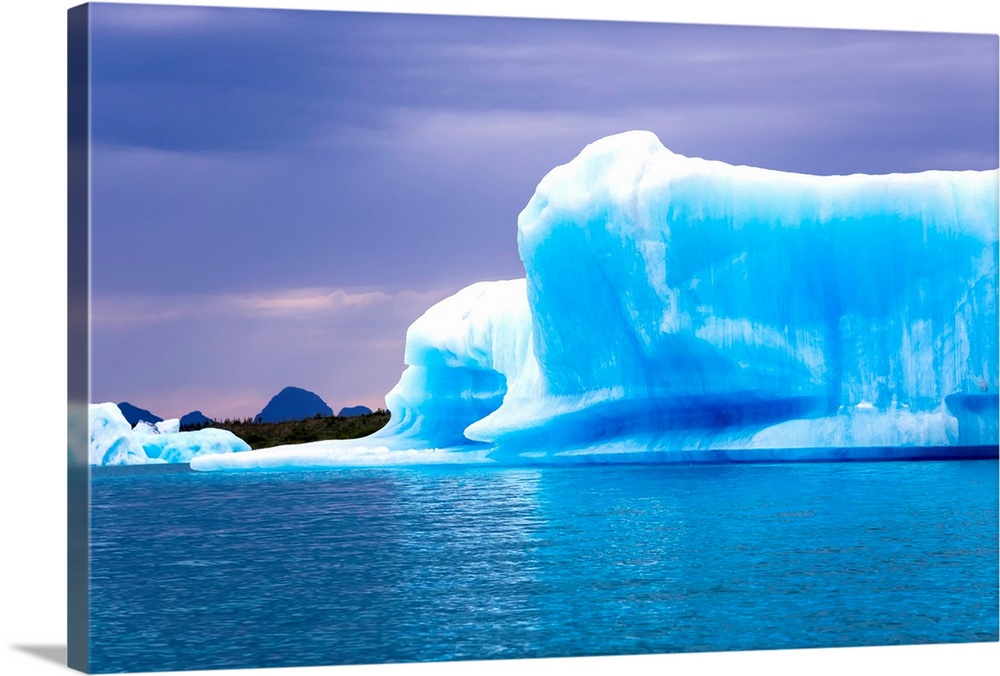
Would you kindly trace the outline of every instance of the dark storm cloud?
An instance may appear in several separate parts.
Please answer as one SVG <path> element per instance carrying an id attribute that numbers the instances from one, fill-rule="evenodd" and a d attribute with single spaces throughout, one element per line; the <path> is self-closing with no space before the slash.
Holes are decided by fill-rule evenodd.
<path id="1" fill-rule="evenodd" d="M 996 146 L 996 76 L 995 36 L 963 36 L 871 31 L 847 31 L 363 14 L 326 12 L 154 7 L 130 10 L 143 20 L 110 22 L 103 29 L 99 13 L 95 35 L 95 140 L 179 150 L 269 150 L 313 143 L 331 129 L 394 131 L 401 114 L 523 112 L 544 115 L 585 112 L 591 116 L 617 119 L 620 128 L 634 128 L 637 118 L 668 137 L 671 115 L 715 114 L 708 131 L 740 130 L 748 150 L 785 146 L 773 127 L 788 119 L 805 118 L 808 131 L 848 137 L 849 145 L 833 157 L 793 162 L 791 169 L 824 173 L 844 171 L 842 157 L 864 165 L 873 132 L 888 134 L 883 146 L 905 142 L 915 149 L 922 137 L 945 131 L 946 144 L 968 156 Z M 679 151 L 705 154 L 698 136 L 680 135 L 672 145 Z M 776 124 L 760 129 L 740 111 L 764 109 Z M 763 153 L 774 164 L 780 164 L 780 153 Z M 180 20 L 155 19 L 176 13 Z"/>

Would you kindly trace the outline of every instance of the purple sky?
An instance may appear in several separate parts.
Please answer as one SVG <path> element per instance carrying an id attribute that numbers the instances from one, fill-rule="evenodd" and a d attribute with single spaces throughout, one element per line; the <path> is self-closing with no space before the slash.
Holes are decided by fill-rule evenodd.
<path id="1" fill-rule="evenodd" d="M 314 390 L 335 409 L 356 404 L 378 407 L 401 372 L 405 328 L 430 305 L 474 281 L 523 276 L 516 248 L 516 219 L 542 175 L 599 137 L 630 129 L 650 129 L 674 152 L 769 168 L 820 174 L 997 168 L 997 36 L 417 16 L 162 6 L 94 5 L 93 22 L 92 401 L 129 401 L 167 418 L 196 408 L 213 417 L 252 416 L 286 384 Z"/>

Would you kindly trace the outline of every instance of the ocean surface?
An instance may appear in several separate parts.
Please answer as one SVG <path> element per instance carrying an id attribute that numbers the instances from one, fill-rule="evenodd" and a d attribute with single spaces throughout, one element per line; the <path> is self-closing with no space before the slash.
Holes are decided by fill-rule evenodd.
<path id="1" fill-rule="evenodd" d="M 296 666 L 334 664 L 986 641 L 998 641 L 998 464 L 996 460 L 668 466 L 394 468 L 262 473 L 196 473 L 183 466 L 92 468 L 91 527 L 91 670 L 100 672 Z"/>

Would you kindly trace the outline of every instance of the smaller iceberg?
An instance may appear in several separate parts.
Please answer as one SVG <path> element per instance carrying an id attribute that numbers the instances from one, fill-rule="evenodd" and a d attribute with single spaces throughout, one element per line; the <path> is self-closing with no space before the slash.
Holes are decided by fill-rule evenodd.
<path id="1" fill-rule="evenodd" d="M 89 405 L 89 464 L 101 466 L 176 463 L 189 463 L 194 457 L 248 451 L 251 446 L 227 430 L 210 428 L 189 432 L 179 432 L 179 419 L 169 419 L 154 423 L 139 421 L 133 429 L 117 405 L 113 403 L 102 403 Z"/>
<path id="2" fill-rule="evenodd" d="M 141 464 L 147 461 L 145 454 L 137 452 L 131 445 L 132 428 L 117 405 L 113 403 L 89 404 L 89 465 L 120 465 Z"/>

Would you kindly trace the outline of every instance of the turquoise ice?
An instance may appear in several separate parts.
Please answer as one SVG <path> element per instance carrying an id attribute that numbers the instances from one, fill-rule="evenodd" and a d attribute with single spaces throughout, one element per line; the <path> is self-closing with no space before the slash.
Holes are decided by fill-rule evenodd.
<path id="1" fill-rule="evenodd" d="M 88 452 L 90 465 L 128 465 L 178 463 L 188 463 L 196 456 L 247 451 L 251 447 L 228 430 L 209 428 L 187 432 L 179 432 L 179 419 L 170 419 L 152 424 L 141 420 L 133 429 L 116 404 L 108 402 L 88 405 L 89 421 L 89 439 Z"/>
<path id="2" fill-rule="evenodd" d="M 932 171 L 914 174 L 830 176 L 801 175 L 685 157 L 668 151 L 652 133 L 636 131 L 601 139 L 543 178 L 518 220 L 517 240 L 526 278 L 475 284 L 430 308 L 407 332 L 404 374 L 385 400 L 393 420 L 375 436 L 353 442 L 326 442 L 195 460 L 195 468 L 369 464 L 449 458 L 500 461 L 666 461 L 914 457 L 954 449 L 994 447 L 998 444 L 998 171 Z"/>

